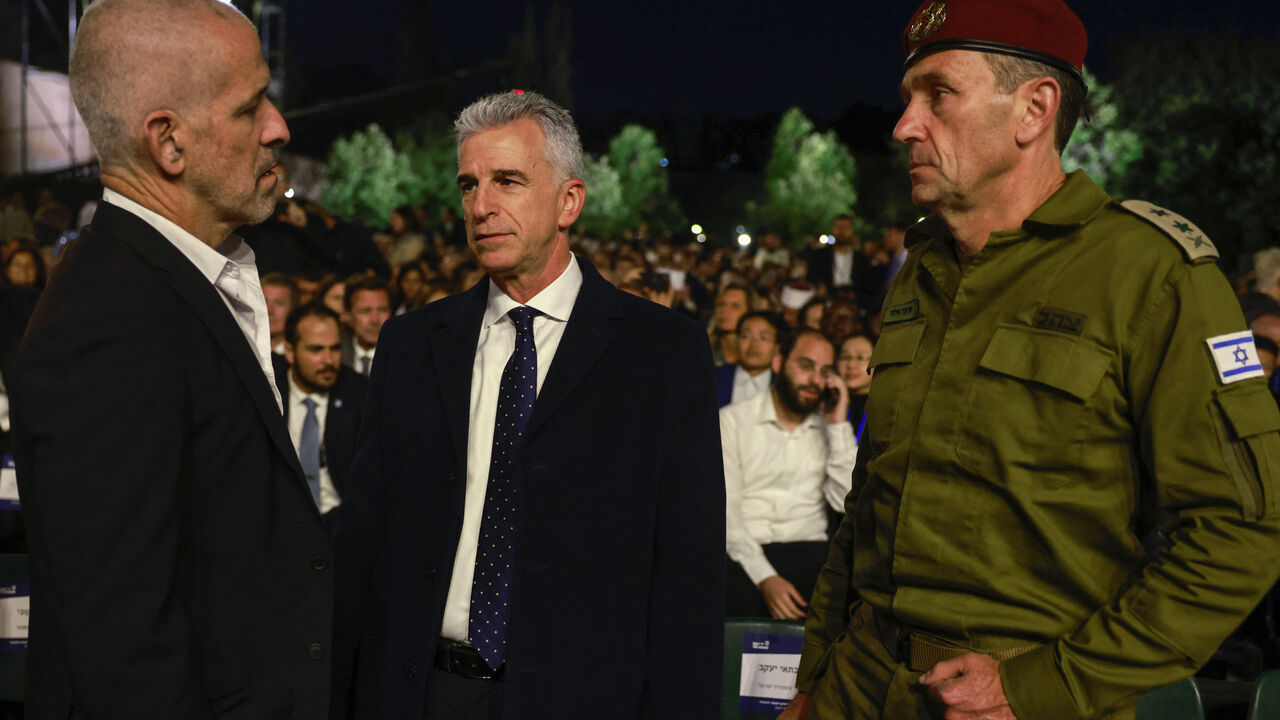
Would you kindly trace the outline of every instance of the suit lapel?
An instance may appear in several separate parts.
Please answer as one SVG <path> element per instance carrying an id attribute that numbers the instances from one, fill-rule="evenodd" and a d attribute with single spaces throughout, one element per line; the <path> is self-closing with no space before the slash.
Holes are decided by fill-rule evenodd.
<path id="1" fill-rule="evenodd" d="M 616 338 L 620 330 L 618 319 L 624 314 L 618 290 L 602 278 L 589 263 L 578 260 L 583 276 L 583 283 L 542 388 L 537 397 L 532 415 L 525 432 L 525 437 L 529 438 L 547 421 L 582 380 Z"/>
<path id="2" fill-rule="evenodd" d="M 460 478 L 465 476 L 467 449 L 467 434 L 470 412 L 470 390 L 476 350 L 487 299 L 489 283 L 487 277 L 464 294 L 458 306 L 451 312 L 442 316 L 431 336 L 431 346 L 438 390 L 442 399 L 451 440 L 461 469 Z M 424 447 L 429 447 L 440 441 L 435 437 L 424 437 Z"/>
<path id="3" fill-rule="evenodd" d="M 147 223 L 133 214 L 106 203 L 101 203 L 93 221 L 94 227 L 123 241 L 153 266 L 168 273 L 168 282 L 187 301 L 226 355 L 248 391 L 278 451 L 301 480 L 304 476 L 296 453 L 289 438 L 282 414 L 263 370 L 243 333 L 215 288 L 177 248 Z M 298 486 L 305 491 L 305 483 Z"/>

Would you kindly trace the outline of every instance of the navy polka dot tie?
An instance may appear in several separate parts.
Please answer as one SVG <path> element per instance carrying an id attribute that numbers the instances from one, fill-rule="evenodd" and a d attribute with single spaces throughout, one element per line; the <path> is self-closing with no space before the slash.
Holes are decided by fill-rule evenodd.
<path id="1" fill-rule="evenodd" d="M 536 350 L 532 330 L 532 320 L 539 311 L 528 307 L 515 307 L 508 314 L 516 329 L 515 348 L 503 371 L 499 392 L 489 473 L 472 587 L 469 623 L 470 642 L 491 669 L 496 670 L 507 660 L 506 637 L 511 591 L 516 499 L 512 463 L 534 405 L 537 386 Z"/>

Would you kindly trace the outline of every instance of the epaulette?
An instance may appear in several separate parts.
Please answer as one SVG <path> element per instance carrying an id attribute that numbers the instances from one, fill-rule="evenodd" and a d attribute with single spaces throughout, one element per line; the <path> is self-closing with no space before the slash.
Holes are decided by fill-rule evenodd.
<path id="1" fill-rule="evenodd" d="M 1181 248 L 1189 260 L 1193 262 L 1205 258 L 1218 258 L 1219 254 L 1216 247 L 1196 225 L 1181 215 L 1142 200 L 1128 200 L 1120 203 L 1120 207 L 1145 221 L 1173 239 Z"/>

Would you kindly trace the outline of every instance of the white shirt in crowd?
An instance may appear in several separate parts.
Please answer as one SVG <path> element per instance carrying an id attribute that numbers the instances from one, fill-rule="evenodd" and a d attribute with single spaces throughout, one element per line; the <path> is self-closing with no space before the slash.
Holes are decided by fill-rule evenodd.
<path id="1" fill-rule="evenodd" d="M 850 488 L 857 447 L 852 428 L 848 421 L 829 425 L 815 412 L 789 432 L 778 421 L 772 392 L 764 392 L 744 402 L 726 406 L 719 411 L 726 487 L 727 554 L 740 565 L 755 585 L 777 573 L 763 553 L 763 544 L 805 541 L 823 541 L 827 539 L 826 503 L 841 513 Z"/>
<path id="2" fill-rule="evenodd" d="M 730 403 L 738 403 L 755 396 L 770 389 L 773 376 L 772 370 L 766 370 L 753 377 L 739 365 L 735 370 Z"/>
<path id="3" fill-rule="evenodd" d="M 853 285 L 853 280 L 852 275 L 854 260 L 854 253 L 851 247 L 845 249 L 833 248 L 833 286 L 838 287 Z"/>
<path id="4" fill-rule="evenodd" d="M 365 350 L 354 337 L 352 341 L 354 349 L 354 369 L 362 374 L 367 376 L 372 368 L 373 360 L 376 350 L 376 345 L 372 348 Z"/>
<path id="5" fill-rule="evenodd" d="M 289 392 L 288 428 L 292 444 L 296 450 L 300 452 L 302 431 L 307 413 L 307 409 L 303 399 L 310 398 L 314 402 L 321 446 L 321 465 L 319 473 L 320 497 L 320 513 L 326 513 L 338 506 L 342 502 L 332 481 L 324 454 L 323 446 L 327 416 L 328 402 L 328 392 L 305 393 L 297 384 L 291 370 L 287 374 Z"/>
<path id="6" fill-rule="evenodd" d="M 443 617 L 441 636 L 455 640 L 467 640 L 469 631 L 469 615 L 475 560 L 488 478 L 498 397 L 502 372 L 515 347 L 515 327 L 506 313 L 520 305 L 491 282 L 474 361 L 471 387 L 464 516 Z M 560 342 L 583 281 L 581 270 L 572 258 L 559 277 L 525 304 L 541 312 L 532 321 L 537 360 L 537 390 L 539 394 Z"/>
<path id="7" fill-rule="evenodd" d="M 281 412 L 283 412 L 283 403 L 277 387 L 272 364 L 269 324 L 265 298 L 259 280 L 255 257 L 252 249 L 237 236 L 230 234 L 216 251 L 173 222 L 108 188 L 104 189 L 103 200 L 135 215 L 151 226 L 174 245 L 216 289 L 248 342 L 264 373 Z"/>

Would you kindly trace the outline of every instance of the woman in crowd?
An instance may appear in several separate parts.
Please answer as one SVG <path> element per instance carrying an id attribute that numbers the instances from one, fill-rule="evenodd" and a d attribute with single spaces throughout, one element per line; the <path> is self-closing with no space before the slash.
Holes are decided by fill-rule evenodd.
<path id="1" fill-rule="evenodd" d="M 10 286 L 21 287 L 32 287 L 43 290 L 47 275 L 44 262 L 38 250 L 28 244 L 23 244 L 12 250 L 5 261 L 4 272 L 4 283 Z"/>
<path id="2" fill-rule="evenodd" d="M 865 431 L 865 408 L 872 379 L 869 363 L 873 350 L 873 341 L 870 336 L 862 333 L 855 333 L 844 340 L 840 347 L 837 359 L 837 370 L 847 385 L 850 394 L 849 411 L 849 419 L 854 428 L 856 438 L 859 443 Z"/>
<path id="3" fill-rule="evenodd" d="M 738 353 L 737 325 L 742 316 L 756 306 L 756 296 L 753 288 L 745 283 L 734 281 L 725 285 L 718 294 L 715 301 L 714 310 L 708 332 L 712 345 L 714 359 L 717 366 L 737 363 Z"/>
<path id="4" fill-rule="evenodd" d="M 331 274 L 323 279 L 316 295 L 324 305 L 341 317 L 344 311 L 345 281 Z"/>
<path id="5" fill-rule="evenodd" d="M 395 315 L 402 314 L 421 305 L 421 295 L 426 284 L 426 276 L 420 263 L 413 263 L 402 267 L 397 277 L 396 286 L 397 293 Z"/>

